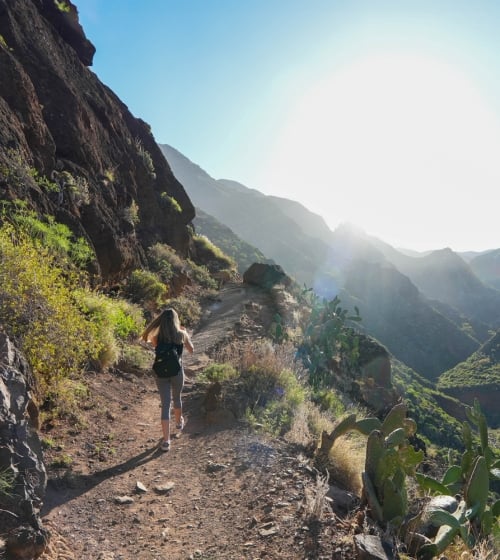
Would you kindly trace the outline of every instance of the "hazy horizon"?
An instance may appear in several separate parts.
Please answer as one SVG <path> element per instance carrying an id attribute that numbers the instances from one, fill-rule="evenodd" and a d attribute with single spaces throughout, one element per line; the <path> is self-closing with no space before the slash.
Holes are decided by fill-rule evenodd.
<path id="1" fill-rule="evenodd" d="M 490 250 L 499 246 L 495 197 L 500 179 L 500 35 L 500 7 L 491 2 L 390 2 L 306 0 L 256 0 L 250 4 L 220 0 L 150 0 L 139 5 L 134 0 L 83 0 L 76 3 L 84 30 L 97 49 L 92 70 L 128 105 L 133 114 L 149 123 L 157 142 L 173 146 L 215 178 L 232 179 L 264 193 L 296 200 L 323 217 L 331 229 L 346 221 L 396 247 L 419 251 L 449 247 L 457 252 Z"/>

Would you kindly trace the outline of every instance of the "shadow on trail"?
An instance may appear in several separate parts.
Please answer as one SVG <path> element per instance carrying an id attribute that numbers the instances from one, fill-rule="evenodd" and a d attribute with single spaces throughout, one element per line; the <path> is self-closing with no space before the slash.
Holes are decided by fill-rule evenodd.
<path id="1" fill-rule="evenodd" d="M 40 515 L 44 516 L 51 512 L 54 508 L 58 507 L 87 492 L 104 481 L 132 470 L 163 454 L 156 444 L 150 448 L 122 463 L 117 464 L 109 468 L 86 475 L 75 473 L 68 471 L 61 477 L 49 480 L 42 510 Z"/>

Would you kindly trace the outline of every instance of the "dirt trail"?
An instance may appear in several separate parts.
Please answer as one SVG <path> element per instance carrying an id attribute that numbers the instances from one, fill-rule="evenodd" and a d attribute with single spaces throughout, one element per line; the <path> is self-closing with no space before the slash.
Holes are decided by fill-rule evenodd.
<path id="1" fill-rule="evenodd" d="M 196 347 L 195 355 L 185 355 L 184 364 L 187 369 L 196 368 L 198 361 L 202 360 L 211 349 L 229 340 L 236 331 L 240 337 L 244 336 L 246 331 L 247 335 L 255 337 L 260 331 L 264 329 L 263 324 L 269 324 L 273 314 L 274 304 L 269 294 L 258 288 L 239 283 L 229 284 L 220 291 L 216 300 L 207 307 L 193 337 Z M 257 323 L 253 320 L 258 317 Z"/>
<path id="2" fill-rule="evenodd" d="M 204 559 L 268 559 L 331 558 L 335 548 L 334 517 L 327 518 L 319 535 L 304 523 L 304 492 L 315 484 L 304 458 L 293 453 L 286 444 L 248 431 L 237 422 L 208 424 L 203 411 L 204 395 L 194 379 L 187 380 L 184 396 L 184 409 L 187 422 L 183 435 L 173 440 L 170 452 L 159 452 L 159 401 L 153 379 L 149 376 L 139 377 L 129 374 L 99 373 L 89 380 L 91 395 L 84 428 L 57 426 L 47 434 L 61 446 L 47 450 L 47 461 L 71 461 L 71 468 L 50 467 L 50 480 L 43 510 L 44 522 L 54 533 L 51 548 L 43 559 L 123 560 Z M 244 332 L 251 322 L 251 311 L 267 309 L 267 297 L 257 290 L 232 284 L 220 292 L 220 299 L 211 305 L 193 338 L 196 354 L 186 359 L 186 369 L 192 376 L 208 360 L 206 352 L 229 337 L 234 329 Z"/>

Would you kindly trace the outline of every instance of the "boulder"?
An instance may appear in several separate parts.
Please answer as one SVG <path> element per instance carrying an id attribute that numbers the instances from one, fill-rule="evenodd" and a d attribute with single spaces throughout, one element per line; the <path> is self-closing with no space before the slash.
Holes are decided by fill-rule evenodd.
<path id="1" fill-rule="evenodd" d="M 431 512 L 437 509 L 441 509 L 453 514 L 458 509 L 458 500 L 452 496 L 441 495 L 431 498 L 424 508 L 422 518 L 424 521 L 422 525 L 418 528 L 418 532 L 427 537 L 433 538 L 437 533 L 440 526 L 433 523 L 429 518 Z"/>
<path id="2" fill-rule="evenodd" d="M 357 556 L 356 555 L 357 560 L 393 560 L 398 557 L 392 545 L 376 535 L 359 534 L 354 536 L 354 540 Z"/>
<path id="3" fill-rule="evenodd" d="M 286 286 L 290 285 L 292 281 L 290 277 L 286 274 L 281 266 L 261 263 L 253 263 L 243 275 L 243 281 L 248 284 L 255 285 L 267 289 L 269 289 L 278 284 L 282 284 Z"/>

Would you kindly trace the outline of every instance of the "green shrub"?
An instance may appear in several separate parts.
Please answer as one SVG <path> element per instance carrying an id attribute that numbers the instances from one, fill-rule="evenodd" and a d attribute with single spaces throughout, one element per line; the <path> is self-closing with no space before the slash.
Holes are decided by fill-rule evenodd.
<path id="1" fill-rule="evenodd" d="M 55 457 L 51 463 L 51 467 L 54 468 L 62 468 L 60 469 L 72 467 L 71 466 L 73 462 L 73 461 L 72 457 L 68 454 L 67 453 L 63 453 Z"/>
<path id="2" fill-rule="evenodd" d="M 82 406 L 84 407 L 90 397 L 90 393 L 87 386 L 80 376 L 80 378 L 74 374 L 72 378 L 68 377 L 59 379 L 57 383 L 47 388 L 42 415 L 45 420 L 56 417 L 66 417 L 71 419 L 74 425 L 80 424 L 80 416 L 79 411 Z"/>
<path id="3" fill-rule="evenodd" d="M 0 471 L 0 496 L 10 496 L 12 488 L 14 483 L 15 477 L 14 473 L 9 469 L 5 469 Z"/>
<path id="4" fill-rule="evenodd" d="M 306 399 L 306 392 L 304 387 L 298 380 L 294 372 L 286 369 L 275 375 L 264 368 L 253 366 L 241 376 L 243 392 L 248 403 L 247 417 L 252 423 L 257 422 L 263 424 L 266 430 L 274 434 L 283 435 L 290 430 L 296 412 Z"/>
<path id="5" fill-rule="evenodd" d="M 209 289 L 217 289 L 217 283 L 215 279 L 211 275 L 207 267 L 203 265 L 198 265 L 192 261 L 188 259 L 187 261 L 191 273 L 190 275 L 194 281 L 202 287 Z"/>
<path id="6" fill-rule="evenodd" d="M 64 13 L 66 13 L 70 12 L 70 7 L 68 3 L 64 0 L 54 0 L 54 3 L 58 10 Z"/>
<path id="7" fill-rule="evenodd" d="M 178 314 L 182 325 L 186 327 L 192 327 L 197 324 L 201 316 L 201 307 L 199 303 L 193 299 L 181 296 L 182 297 L 167 299 L 164 306 L 174 308 Z"/>
<path id="8" fill-rule="evenodd" d="M 184 268 L 184 262 L 177 254 L 173 248 L 166 244 L 156 243 L 148 249 L 147 254 L 149 267 L 152 271 L 157 273 L 163 282 L 168 283 L 172 280 L 175 272 Z"/>
<path id="9" fill-rule="evenodd" d="M 167 288 L 156 273 L 147 270 L 137 269 L 132 272 L 130 276 L 127 284 L 124 289 L 125 295 L 135 303 L 150 303 L 157 305 L 161 303 L 167 292 Z"/>
<path id="10" fill-rule="evenodd" d="M 77 277 L 61 268 L 49 250 L 28 238 L 25 234 L 15 231 L 12 225 L 6 224 L 0 229 L 0 320 L 9 335 L 16 337 L 21 348 L 34 371 L 39 393 L 43 398 L 47 395 L 48 389 L 57 391 L 57 382 L 79 371 L 82 366 L 89 358 L 96 357 L 101 349 L 101 344 L 96 334 L 95 324 L 81 312 L 74 295 L 79 283 Z"/>
<path id="11" fill-rule="evenodd" d="M 315 392 L 312 396 L 312 401 L 318 405 L 321 411 L 323 411 L 331 413 L 333 417 L 338 417 L 345 413 L 345 407 L 341 399 L 334 389 L 322 389 Z"/>
<path id="12" fill-rule="evenodd" d="M 211 382 L 216 382 L 214 381 L 222 382 L 227 380 L 232 379 L 238 376 L 237 370 L 231 365 L 227 363 L 213 363 L 208 366 L 200 377 L 204 378 Z"/>
<path id="13" fill-rule="evenodd" d="M 135 200 L 133 200 L 130 206 L 126 208 L 124 208 L 123 213 L 124 220 L 134 226 L 138 225 L 140 221 L 139 212 L 139 208 Z"/>
<path id="14" fill-rule="evenodd" d="M 138 338 L 144 327 L 145 321 L 140 307 L 125 300 L 121 299 L 112 299 L 101 294 L 82 290 L 78 292 L 78 300 L 84 311 L 101 330 L 103 328 L 110 331 L 113 337 L 123 340 L 129 340 L 133 338 Z"/>
<path id="15" fill-rule="evenodd" d="M 145 321 L 141 309 L 136 305 L 121 299 L 111 299 L 101 294 L 80 290 L 78 294 L 78 301 L 82 309 L 94 324 L 96 328 L 96 334 L 101 342 L 101 349 L 97 358 L 103 368 L 117 362 L 122 357 L 121 345 L 126 341 L 138 338 L 144 327 Z"/>
<path id="16" fill-rule="evenodd" d="M 225 253 L 204 235 L 193 235 L 193 240 L 197 253 L 201 255 L 204 261 L 207 260 L 217 261 L 217 270 L 227 269 L 236 270 L 236 264 L 234 260 Z"/>
<path id="17" fill-rule="evenodd" d="M 167 208 L 169 210 L 179 214 L 182 213 L 182 209 L 180 205 L 176 199 L 165 192 L 162 192 L 160 196 L 162 206 Z"/>
<path id="18" fill-rule="evenodd" d="M 68 226 L 57 222 L 51 215 L 41 218 L 34 212 L 19 204 L 4 203 L 2 210 L 2 218 L 12 223 L 16 231 L 22 232 L 34 242 L 38 243 L 49 250 L 57 259 L 60 265 L 69 263 L 79 268 L 83 267 L 95 256 L 91 247 L 83 237 L 75 238 Z"/>
<path id="19" fill-rule="evenodd" d="M 34 179 L 36 184 L 43 190 L 50 192 L 59 192 L 60 189 L 58 184 L 52 181 L 45 176 L 40 174 L 35 168 L 29 168 L 28 172 Z"/>
<path id="20" fill-rule="evenodd" d="M 144 147 L 142 142 L 139 138 L 135 138 L 135 145 L 138 155 L 142 161 L 146 169 L 151 177 L 154 178 L 156 177 L 155 172 L 154 163 L 151 155 Z"/>

